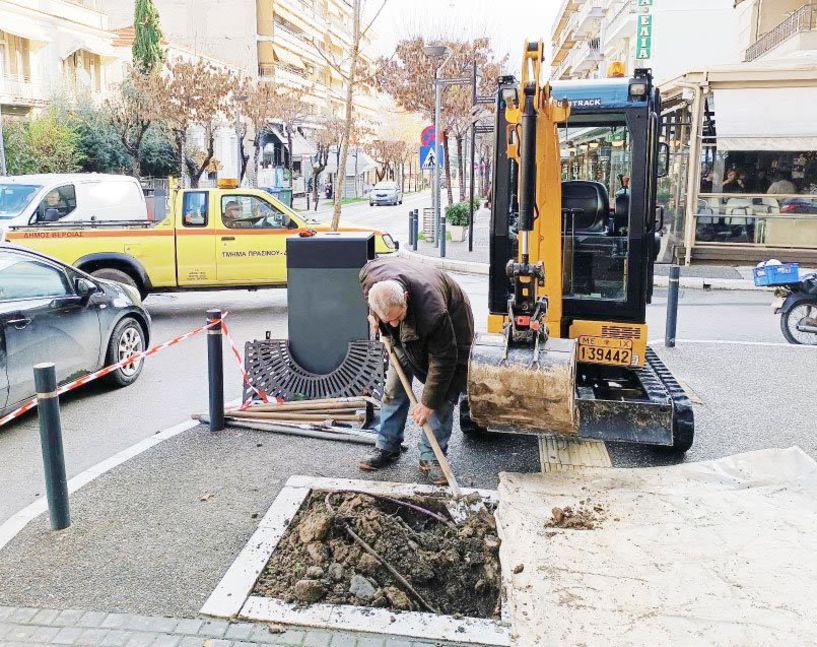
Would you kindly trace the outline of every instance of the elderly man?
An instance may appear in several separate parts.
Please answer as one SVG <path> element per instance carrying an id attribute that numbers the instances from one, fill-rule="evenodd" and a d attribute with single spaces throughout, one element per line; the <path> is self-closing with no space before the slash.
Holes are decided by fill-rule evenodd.
<path id="1" fill-rule="evenodd" d="M 370 262 L 361 269 L 360 280 L 371 313 L 369 319 L 373 330 L 389 337 L 409 381 L 414 377 L 424 384 L 420 400 L 411 412 L 411 417 L 418 425 L 429 424 L 442 449 L 446 453 L 453 422 L 453 410 L 459 395 L 465 390 L 469 355 L 474 334 L 473 317 L 468 298 L 456 282 L 440 269 L 399 257 L 383 257 Z M 410 402 L 394 369 L 389 368 L 380 417 L 376 447 L 360 461 L 359 467 L 364 470 L 378 470 L 399 458 Z M 445 485 L 446 479 L 423 432 L 419 444 L 419 468 L 434 484 Z"/>

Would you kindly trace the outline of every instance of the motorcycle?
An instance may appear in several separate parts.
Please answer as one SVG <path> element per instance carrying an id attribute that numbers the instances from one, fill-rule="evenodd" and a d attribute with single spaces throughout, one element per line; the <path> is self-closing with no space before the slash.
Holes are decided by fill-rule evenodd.
<path id="1" fill-rule="evenodd" d="M 817 272 L 803 276 L 800 282 L 782 286 L 778 286 L 775 290 L 775 299 L 772 305 L 774 313 L 781 315 L 780 325 L 782 334 L 790 344 L 817 345 Z"/>

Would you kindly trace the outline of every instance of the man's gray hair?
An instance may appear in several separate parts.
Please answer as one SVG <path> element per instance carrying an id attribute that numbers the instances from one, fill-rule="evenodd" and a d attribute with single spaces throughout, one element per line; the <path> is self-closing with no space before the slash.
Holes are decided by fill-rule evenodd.
<path id="1" fill-rule="evenodd" d="M 370 288 L 368 296 L 368 303 L 371 310 L 379 316 L 383 316 L 395 307 L 406 307 L 406 296 L 404 286 L 399 282 L 395 280 L 385 280 L 376 283 Z"/>

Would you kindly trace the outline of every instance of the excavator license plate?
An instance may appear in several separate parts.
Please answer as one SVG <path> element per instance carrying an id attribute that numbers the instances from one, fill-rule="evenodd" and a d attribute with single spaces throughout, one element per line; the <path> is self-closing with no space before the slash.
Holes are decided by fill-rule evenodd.
<path id="1" fill-rule="evenodd" d="M 623 366 L 630 366 L 633 360 L 632 349 L 632 341 L 628 339 L 619 339 L 603 337 L 585 336 L 579 336 L 578 361 L 599 364 Z"/>

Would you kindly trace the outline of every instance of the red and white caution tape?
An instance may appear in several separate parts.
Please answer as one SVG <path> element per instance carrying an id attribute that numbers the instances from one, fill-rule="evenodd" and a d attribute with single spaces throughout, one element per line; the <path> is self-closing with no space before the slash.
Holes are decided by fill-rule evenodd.
<path id="1" fill-rule="evenodd" d="M 57 388 L 54 395 L 60 395 L 75 389 L 97 379 L 105 376 L 122 367 L 132 364 L 137 361 L 142 360 L 201 333 L 206 330 L 218 324 L 220 320 L 215 320 L 201 327 L 157 345 L 147 350 L 135 354 L 121 361 L 84 376 Z M 0 419 L 0 427 L 21 416 L 38 405 L 36 396 L 18 408 Z M 220 321 L 224 325 L 225 312 Z"/>
<path id="2" fill-rule="evenodd" d="M 232 350 L 233 354 L 237 361 L 245 383 L 251 390 L 257 394 L 264 403 L 269 403 L 269 398 L 263 390 L 253 385 L 249 375 L 245 368 L 240 352 L 230 334 L 226 322 L 222 320 L 222 328 L 224 336 L 226 337 Z M 251 400 L 250 398 L 241 405 L 242 410 L 250 404 Z"/>

